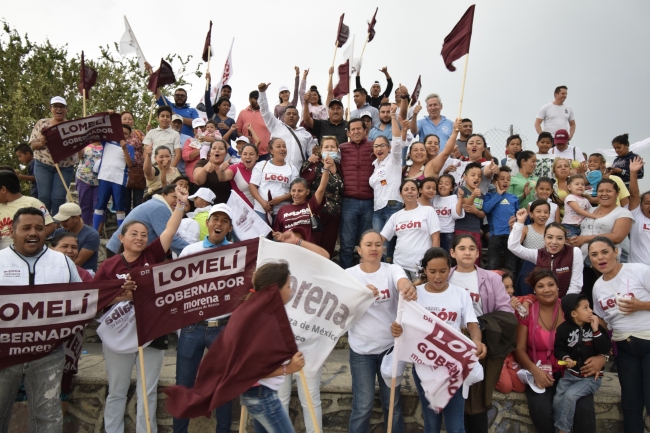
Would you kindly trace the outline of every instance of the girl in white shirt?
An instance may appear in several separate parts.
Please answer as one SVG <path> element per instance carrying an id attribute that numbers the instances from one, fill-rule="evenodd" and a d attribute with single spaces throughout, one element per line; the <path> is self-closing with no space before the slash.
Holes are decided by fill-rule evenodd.
<path id="1" fill-rule="evenodd" d="M 448 253 L 440 248 L 431 248 L 424 255 L 421 264 L 424 271 L 423 278 L 425 283 L 417 287 L 418 303 L 449 325 L 460 331 L 462 327 L 466 327 L 472 340 L 477 348 L 476 355 L 481 359 L 485 357 L 487 353 L 486 347 L 482 342 L 482 335 L 469 292 L 463 288 L 450 284 L 448 280 L 451 269 L 451 259 Z M 437 414 L 430 408 L 419 379 L 415 369 L 413 369 L 413 378 L 417 388 L 423 410 L 424 426 L 424 431 L 428 433 L 439 433 L 444 419 L 447 432 L 452 433 L 464 432 L 464 414 L 465 400 L 460 389 L 455 393 L 441 413 Z M 396 338 L 402 334 L 402 327 L 394 321 L 391 327 L 392 335 Z"/>
<path id="2" fill-rule="evenodd" d="M 417 276 L 417 270 L 418 264 L 425 252 L 433 246 L 440 246 L 440 227 L 437 214 L 432 207 L 419 206 L 418 201 L 418 183 L 414 180 L 404 180 L 399 190 L 405 205 L 404 209 L 392 215 L 381 231 L 382 239 L 390 241 L 394 236 L 398 236 L 393 261 L 404 269 L 411 280 L 415 280 Z"/>
<path id="3" fill-rule="evenodd" d="M 550 209 L 550 213 L 547 221 L 546 222 L 547 225 L 553 222 L 562 220 L 560 212 L 560 207 L 563 205 L 553 188 L 554 183 L 552 179 L 547 177 L 542 177 L 537 180 L 535 187 L 536 200 L 539 199 L 545 200 L 549 203 Z M 528 207 L 530 214 L 530 203 Z"/>
<path id="4" fill-rule="evenodd" d="M 458 195 L 452 193 L 455 187 L 455 178 L 449 174 L 444 174 L 439 177 L 437 195 L 432 199 L 432 204 L 438 216 L 441 229 L 440 236 L 440 247 L 449 252 L 450 252 L 454 238 L 455 230 L 455 221 L 465 216 L 462 204 L 462 200 L 458 198 L 462 196 L 462 190 L 459 189 Z"/>
<path id="5" fill-rule="evenodd" d="M 433 206 L 433 200 L 436 195 L 437 187 L 437 179 L 433 177 L 428 177 L 418 181 L 418 187 L 419 195 L 418 204 L 422 206 Z"/>

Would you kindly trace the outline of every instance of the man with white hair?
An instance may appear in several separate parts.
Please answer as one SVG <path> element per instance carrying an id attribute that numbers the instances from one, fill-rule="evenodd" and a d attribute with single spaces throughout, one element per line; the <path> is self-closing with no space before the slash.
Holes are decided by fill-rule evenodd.
<path id="1" fill-rule="evenodd" d="M 441 115 L 441 111 L 443 106 L 440 96 L 435 93 L 431 93 L 425 99 L 428 116 L 418 121 L 417 117 L 419 110 L 415 110 L 411 122 L 411 130 L 414 135 L 419 134 L 420 141 L 429 134 L 434 134 L 438 136 L 440 140 L 440 149 L 444 147 L 453 130 L 454 122 Z"/>

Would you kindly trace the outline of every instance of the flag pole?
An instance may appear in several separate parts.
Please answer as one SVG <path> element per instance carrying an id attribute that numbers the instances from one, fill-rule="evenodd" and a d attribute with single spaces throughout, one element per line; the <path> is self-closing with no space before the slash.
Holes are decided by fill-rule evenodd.
<path id="1" fill-rule="evenodd" d="M 335 48 L 332 64 L 332 68 L 334 67 L 335 63 L 336 54 L 338 47 L 338 38 L 337 41 L 335 43 Z"/>
<path id="2" fill-rule="evenodd" d="M 63 176 L 59 166 L 58 163 L 55 163 L 55 167 L 60 177 L 61 181 L 65 188 L 68 201 L 69 202 L 74 202 L 74 201 L 68 186 Z"/>
<path id="3" fill-rule="evenodd" d="M 154 109 L 156 102 L 155 93 L 152 99 L 152 104 L 151 106 L 149 118 L 148 125 L 152 124 L 151 123 L 154 110 Z"/>
<path id="4" fill-rule="evenodd" d="M 146 420 L 147 433 L 151 433 L 150 419 L 148 401 L 146 383 L 145 375 L 144 358 L 143 347 L 139 345 L 138 350 L 140 369 L 140 373 L 143 392 L 142 392 L 144 408 Z"/>
<path id="5" fill-rule="evenodd" d="M 211 51 L 211 46 L 209 46 L 208 49 L 208 58 L 206 74 L 209 73 L 210 69 Z M 209 86 L 210 84 L 206 79 L 206 91 L 209 90 Z"/>
<path id="6" fill-rule="evenodd" d="M 308 406 L 311 419 L 314 430 L 316 433 L 320 433 L 320 427 L 317 421 L 314 408 L 312 399 L 309 390 L 306 379 L 305 374 L 303 368 L 299 372 L 301 380 Z"/>
<path id="7" fill-rule="evenodd" d="M 245 426 L 247 419 L 247 410 L 246 406 L 242 405 L 241 406 L 241 411 L 239 427 L 239 433 L 244 433 L 245 431 Z"/>
<path id="8" fill-rule="evenodd" d="M 387 425 L 387 433 L 392 433 L 392 428 L 394 409 L 395 393 L 398 362 L 398 357 L 396 354 L 397 350 L 396 349 L 401 340 L 398 336 L 395 340 L 393 351 L 393 356 L 390 391 L 389 408 L 388 420 Z M 403 308 L 402 304 L 403 302 L 403 296 L 400 292 L 399 299 L 397 316 L 395 321 L 401 325 L 402 320 Z"/>
<path id="9" fill-rule="evenodd" d="M 466 78 L 467 69 L 468 63 L 469 53 L 467 53 L 466 56 L 465 60 L 463 78 L 462 82 L 460 100 L 458 114 L 457 118 L 461 118 L 462 107 L 463 103 L 464 94 Z"/>
<path id="10" fill-rule="evenodd" d="M 364 44 L 361 54 L 360 59 L 360 65 L 366 46 L 367 45 L 370 34 L 371 33 L 368 33 L 365 41 Z"/>
<path id="11" fill-rule="evenodd" d="M 85 84 L 84 82 L 84 87 L 82 92 L 83 98 L 83 116 L 85 119 L 86 115 L 86 93 Z"/>

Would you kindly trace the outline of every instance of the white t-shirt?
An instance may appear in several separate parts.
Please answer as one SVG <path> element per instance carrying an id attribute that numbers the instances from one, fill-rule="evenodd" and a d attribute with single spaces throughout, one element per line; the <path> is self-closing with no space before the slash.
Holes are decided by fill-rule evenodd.
<path id="1" fill-rule="evenodd" d="M 562 222 L 563 224 L 578 225 L 582 222 L 585 217 L 576 213 L 571 207 L 568 203 L 572 202 L 576 202 L 580 208 L 588 212 L 591 210 L 591 204 L 588 199 L 571 194 L 569 194 L 565 199 L 565 211 L 564 216 Z"/>
<path id="2" fill-rule="evenodd" d="M 393 264 L 381 263 L 379 270 L 373 273 L 367 273 L 361 270 L 359 265 L 345 270 L 364 285 L 373 285 L 379 290 L 380 295 L 366 311 L 364 315 L 352 326 L 348 332 L 349 345 L 354 352 L 364 355 L 369 354 L 380 354 L 394 345 L 394 339 L 390 330 L 391 323 L 396 319 L 399 296 L 397 284 L 400 279 L 408 279 L 402 267 Z"/>
<path id="3" fill-rule="evenodd" d="M 561 158 L 568 159 L 570 164 L 574 161 L 580 162 L 584 162 L 585 160 L 584 156 L 581 150 L 577 147 L 570 145 L 568 145 L 566 150 L 560 152 L 557 147 L 549 149 L 549 153 L 554 155 L 557 158 Z"/>
<path id="4" fill-rule="evenodd" d="M 557 105 L 552 102 L 543 106 L 540 110 L 537 116 L 538 119 L 542 119 L 543 123 L 543 131 L 547 131 L 554 135 L 556 131 L 561 129 L 570 130 L 570 126 L 569 122 L 575 119 L 572 109 L 565 105 Z"/>
<path id="5" fill-rule="evenodd" d="M 519 168 L 517 164 L 517 160 L 507 155 L 506 157 L 506 161 L 505 166 L 509 167 L 511 170 L 511 176 L 515 175 L 519 172 Z"/>
<path id="6" fill-rule="evenodd" d="M 454 165 L 458 168 L 453 172 L 448 173 L 453 176 L 455 180 L 457 185 L 461 185 L 465 183 L 461 180 L 466 167 L 471 161 L 463 161 L 452 158 L 448 158 L 445 162 L 439 174 L 440 175 L 445 174 L 445 169 L 451 165 Z M 483 174 L 482 179 L 479 185 L 479 188 L 483 194 L 487 194 L 491 180 Z M 484 167 L 494 161 L 485 161 L 480 163 L 483 168 Z"/>
<path id="7" fill-rule="evenodd" d="M 261 161 L 254 166 L 251 177 L 250 184 L 257 185 L 259 194 L 263 199 L 268 201 L 268 191 L 270 191 L 272 199 L 290 193 L 290 183 L 299 176 L 298 170 L 292 165 L 286 163 L 282 166 L 276 166 L 270 161 Z M 273 213 L 276 215 L 281 206 L 290 203 L 286 201 L 274 206 Z M 254 210 L 260 212 L 265 212 L 261 205 L 255 200 L 254 205 Z"/>
<path id="8" fill-rule="evenodd" d="M 119 185 L 126 186 L 128 169 L 123 151 L 119 143 L 111 141 L 102 142 L 104 148 L 97 178 L 100 180 L 111 182 Z M 134 155 L 134 149 L 132 145 L 127 145 L 127 149 L 133 161 Z"/>
<path id="9" fill-rule="evenodd" d="M 631 212 L 627 209 L 619 206 L 603 217 L 595 219 L 591 218 L 585 218 L 580 225 L 581 235 L 585 236 L 606 234 L 612 232 L 616 221 L 620 218 L 628 218 L 632 220 L 632 226 L 634 226 L 634 218 Z M 580 248 L 584 258 L 588 256 L 588 243 L 584 243 Z M 622 242 L 615 245 L 619 251 L 619 258 L 622 248 Z M 599 208 L 595 208 L 590 211 L 592 212 Z"/>
<path id="10" fill-rule="evenodd" d="M 402 141 L 400 137 L 394 137 L 389 154 L 381 161 L 377 160 L 373 161 L 374 170 L 369 179 L 369 183 L 374 191 L 374 211 L 382 209 L 387 206 L 387 202 L 393 200 L 403 202 L 399 191 L 399 187 L 402 180 L 402 150 L 404 146 L 408 145 L 408 142 Z"/>
<path id="11" fill-rule="evenodd" d="M 416 272 L 418 264 L 420 263 L 426 251 L 432 247 L 431 235 L 436 232 L 440 232 L 440 225 L 435 211 L 432 207 L 426 206 L 419 206 L 412 210 L 408 210 L 402 209 L 391 216 L 381 231 L 381 235 L 390 240 L 397 234 L 397 241 L 394 256 L 394 263 L 411 272 Z"/>
<path id="12" fill-rule="evenodd" d="M 629 263 L 644 263 L 649 261 L 650 257 L 650 219 L 644 216 L 640 206 L 631 211 L 635 221 L 631 228 L 630 237 L 630 242 Z"/>
<path id="13" fill-rule="evenodd" d="M 470 296 L 476 316 L 478 317 L 483 315 L 482 302 L 479 290 L 477 271 L 475 270 L 469 273 L 455 271 L 449 281 L 452 284 L 459 287 L 464 288 L 469 292 Z"/>
<path id="14" fill-rule="evenodd" d="M 467 323 L 478 322 L 472 303 L 469 292 L 462 288 L 450 283 L 447 289 L 441 293 L 433 293 L 426 290 L 424 285 L 417 286 L 418 304 L 451 326 L 460 331 L 461 327 L 466 327 Z"/>
<path id="15" fill-rule="evenodd" d="M 614 333 L 613 337 L 617 342 L 633 333 L 638 332 L 647 332 L 650 321 L 650 311 L 638 311 L 624 316 L 619 310 L 616 303 L 616 294 L 623 295 L 627 293 L 628 283 L 630 293 L 636 298 L 644 302 L 650 301 L 650 266 L 639 263 L 623 264 L 617 276 L 611 280 L 604 281 L 602 275 L 593 286 L 593 295 L 594 313 L 605 320 L 608 326 Z"/>
<path id="16" fill-rule="evenodd" d="M 463 218 L 465 214 L 464 210 L 461 209 L 461 213 L 459 216 L 456 212 L 456 208 L 458 201 L 458 195 L 453 194 L 446 197 L 444 197 L 437 195 L 430 201 L 438 217 L 441 233 L 454 233 L 455 229 L 455 220 Z"/>

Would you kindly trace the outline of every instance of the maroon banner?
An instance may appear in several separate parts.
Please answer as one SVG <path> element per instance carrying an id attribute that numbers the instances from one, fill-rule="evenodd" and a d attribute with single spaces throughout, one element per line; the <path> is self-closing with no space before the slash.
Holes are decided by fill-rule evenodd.
<path id="1" fill-rule="evenodd" d="M 339 81 L 335 88 L 333 89 L 333 93 L 334 97 L 338 99 L 345 95 L 349 93 L 349 85 L 350 79 L 349 74 L 350 66 L 350 61 L 349 59 L 343 64 L 339 65 L 338 69 Z"/>
<path id="2" fill-rule="evenodd" d="M 158 70 L 150 75 L 147 86 L 148 89 L 155 94 L 158 88 L 167 85 L 176 83 L 176 80 L 171 65 L 163 59 L 161 59 L 160 66 Z"/>
<path id="3" fill-rule="evenodd" d="M 88 100 L 90 89 L 96 84 L 97 76 L 97 71 L 88 66 L 85 65 L 84 53 L 83 50 L 81 56 L 80 79 L 79 86 L 78 86 L 80 95 L 83 95 L 85 90 L 85 96 Z"/>
<path id="4" fill-rule="evenodd" d="M 421 84 L 421 74 L 418 78 L 416 85 L 413 90 L 412 95 L 410 106 L 414 106 L 417 102 L 418 101 L 421 90 L 422 85 Z"/>
<path id="5" fill-rule="evenodd" d="M 77 332 L 82 331 L 87 324 L 121 292 L 122 280 L 97 282 L 41 285 L 31 286 L 0 286 L 0 369 L 14 365 L 33 361 L 46 355 Z"/>
<path id="6" fill-rule="evenodd" d="M 374 29 L 376 22 L 376 17 L 378 10 L 378 6 L 371 20 L 368 25 L 368 34 L 367 41 L 370 42 L 375 38 L 376 32 Z"/>
<path id="7" fill-rule="evenodd" d="M 469 53 L 472 31 L 475 5 L 471 5 L 451 32 L 445 37 L 441 53 L 446 67 L 450 71 L 455 71 L 456 69 L 452 63 L 454 61 Z"/>
<path id="8" fill-rule="evenodd" d="M 146 320 L 136 320 L 138 335 L 138 340 L 141 345 L 154 339 L 195 323 L 226 314 L 232 313 L 252 287 L 252 277 L 256 266 L 259 238 L 245 241 L 218 248 L 211 248 L 199 253 L 162 264 L 134 269 L 130 274 L 138 286 L 134 294 L 135 315 Z"/>
<path id="9" fill-rule="evenodd" d="M 204 62 L 208 62 L 209 58 L 209 54 L 211 43 L 211 38 L 212 22 L 210 19 L 210 24 L 208 33 L 205 41 L 202 55 L 202 59 Z"/>
<path id="10" fill-rule="evenodd" d="M 55 163 L 57 163 L 73 155 L 91 143 L 102 141 L 120 141 L 125 139 L 122 127 L 121 117 L 119 113 L 98 113 L 84 118 L 67 121 L 42 130 L 42 134 L 46 140 L 46 144 Z"/>
<path id="11" fill-rule="evenodd" d="M 349 27 L 343 23 L 344 17 L 345 14 L 341 14 L 340 20 L 337 32 L 337 44 L 338 48 L 342 47 L 347 41 L 349 37 L 350 31 L 349 32 Z"/>

